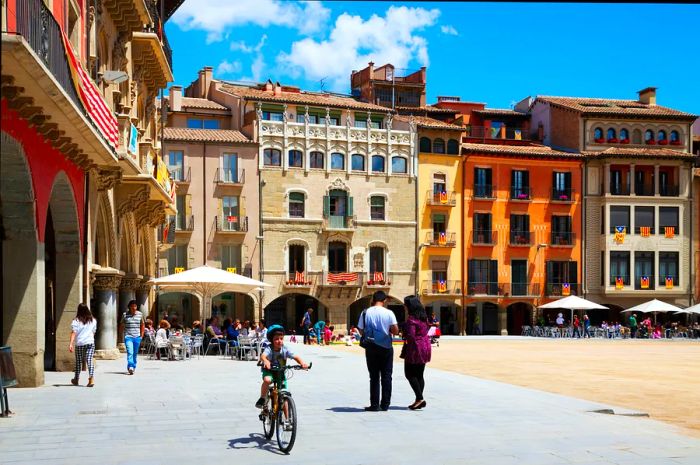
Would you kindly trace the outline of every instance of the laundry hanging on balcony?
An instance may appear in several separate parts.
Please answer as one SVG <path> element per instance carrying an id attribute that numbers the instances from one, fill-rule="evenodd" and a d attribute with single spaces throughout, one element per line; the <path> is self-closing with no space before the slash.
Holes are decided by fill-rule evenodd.
<path id="1" fill-rule="evenodd" d="M 62 37 L 73 82 L 79 97 L 86 111 L 106 140 L 115 150 L 119 145 L 119 138 L 118 123 L 113 113 L 109 108 L 93 82 L 78 60 L 71 44 L 64 31 Z"/>

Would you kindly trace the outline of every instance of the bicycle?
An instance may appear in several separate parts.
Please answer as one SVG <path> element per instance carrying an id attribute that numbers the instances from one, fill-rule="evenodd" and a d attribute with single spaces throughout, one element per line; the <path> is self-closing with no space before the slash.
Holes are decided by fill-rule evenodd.
<path id="1" fill-rule="evenodd" d="M 294 366 L 276 367 L 271 367 L 270 371 L 273 373 L 274 377 L 266 398 L 264 406 L 259 415 L 259 419 L 263 422 L 263 430 L 266 439 L 270 440 L 274 434 L 276 429 L 277 435 L 277 442 L 280 450 L 288 455 L 294 445 L 297 429 L 297 416 L 295 404 L 290 391 L 284 388 L 284 373 L 293 370 L 302 370 L 302 365 L 292 365 Z M 312 363 L 309 363 L 308 369 L 311 369 Z M 257 365 L 261 366 L 261 362 Z"/>

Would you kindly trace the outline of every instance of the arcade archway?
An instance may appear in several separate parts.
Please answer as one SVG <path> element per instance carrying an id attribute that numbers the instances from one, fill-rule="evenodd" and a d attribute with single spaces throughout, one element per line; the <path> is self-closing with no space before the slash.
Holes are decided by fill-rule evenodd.
<path id="1" fill-rule="evenodd" d="M 371 306 L 371 295 L 367 295 L 357 300 L 348 306 L 347 313 L 347 329 L 358 325 L 361 312 Z M 403 323 L 406 319 L 405 309 L 403 305 L 403 302 L 389 295 L 384 306 L 394 313 L 399 324 Z"/>
<path id="2" fill-rule="evenodd" d="M 299 325 L 307 308 L 313 308 L 312 319 L 312 323 L 319 320 L 328 321 L 328 308 L 319 300 L 311 295 L 294 293 L 281 295 L 266 306 L 263 312 L 263 318 L 268 327 L 273 324 L 281 324 L 290 334 L 292 330 L 301 335 L 303 331 Z"/>
<path id="3" fill-rule="evenodd" d="M 441 333 L 444 335 L 459 335 L 459 324 L 458 324 L 461 307 L 453 302 L 447 301 L 438 301 L 425 304 L 426 311 L 429 316 L 434 312 L 435 316 L 439 320 Z"/>
<path id="4" fill-rule="evenodd" d="M 522 335 L 522 326 L 531 325 L 534 308 L 532 304 L 524 302 L 518 302 L 508 305 L 506 309 L 507 317 L 507 327 L 508 335 Z"/>

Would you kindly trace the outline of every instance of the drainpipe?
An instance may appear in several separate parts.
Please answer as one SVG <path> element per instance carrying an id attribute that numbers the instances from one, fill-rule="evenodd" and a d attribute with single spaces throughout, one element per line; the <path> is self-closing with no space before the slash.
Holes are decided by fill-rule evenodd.
<path id="1" fill-rule="evenodd" d="M 89 306 L 89 283 L 88 260 L 88 227 L 89 205 L 89 172 L 84 172 L 84 191 L 83 229 L 82 247 L 83 249 L 83 283 L 82 302 Z"/>
<path id="2" fill-rule="evenodd" d="M 420 253 L 421 249 L 419 227 L 420 229 L 419 214 L 419 175 L 418 177 L 419 169 L 419 157 L 417 154 L 414 175 L 416 180 L 414 189 L 415 193 L 415 205 L 414 209 L 416 226 L 415 227 L 415 245 L 416 243 L 415 262 L 416 265 L 415 272 L 414 295 L 419 296 L 420 263 Z M 420 148 L 417 153 L 420 154 Z"/>
<path id="3" fill-rule="evenodd" d="M 587 291 L 588 280 L 586 277 L 586 251 L 587 237 L 586 218 L 587 198 L 584 193 L 587 185 L 587 172 L 586 167 L 587 161 L 584 159 L 581 165 L 582 173 L 582 180 L 581 193 L 580 193 L 582 200 L 582 211 L 580 212 L 581 220 L 581 237 L 580 239 L 582 244 L 581 251 L 581 275 L 583 298 L 587 298 L 588 290 Z M 605 269 L 601 269 L 600 272 L 604 273 Z M 604 221 L 603 217 L 600 221 Z"/>
<path id="4" fill-rule="evenodd" d="M 262 178 L 260 169 L 259 172 L 259 183 L 258 187 L 259 191 L 258 211 L 259 221 L 259 235 L 257 238 L 259 241 L 259 281 L 264 282 L 264 255 L 263 251 L 264 247 L 264 234 L 262 216 L 262 200 L 263 196 L 262 193 L 265 182 Z M 263 304 L 264 290 L 262 287 L 259 292 L 260 318 L 263 318 Z"/>
<path id="5" fill-rule="evenodd" d="M 207 235 L 206 224 L 207 199 L 206 192 L 206 178 L 207 180 L 206 171 L 206 141 L 202 143 L 203 152 L 202 161 L 203 169 L 202 173 L 203 189 L 202 197 L 203 201 L 203 217 L 202 224 L 204 225 L 203 230 L 203 261 L 202 265 L 204 266 L 207 265 L 206 256 Z"/>
<path id="6" fill-rule="evenodd" d="M 462 317 L 462 328 L 459 329 L 465 335 L 467 335 L 467 319 L 468 317 L 466 307 L 466 299 L 465 292 L 466 286 L 464 268 L 466 263 L 465 244 L 466 241 L 465 236 L 466 202 L 464 193 L 466 184 L 466 155 L 462 160 L 462 181 L 461 186 L 462 206 L 460 226 L 461 230 L 461 258 L 460 269 L 461 287 Z"/>
<path id="7" fill-rule="evenodd" d="M 695 282 L 693 271 L 693 263 L 695 259 L 693 252 L 693 234 L 694 216 L 692 213 L 694 210 L 694 197 L 693 186 L 694 182 L 693 169 L 692 163 L 689 167 L 689 182 L 690 200 L 689 198 L 690 207 L 689 236 L 689 272 L 688 277 L 689 281 L 688 292 L 688 305 L 693 306 L 693 293 Z"/>

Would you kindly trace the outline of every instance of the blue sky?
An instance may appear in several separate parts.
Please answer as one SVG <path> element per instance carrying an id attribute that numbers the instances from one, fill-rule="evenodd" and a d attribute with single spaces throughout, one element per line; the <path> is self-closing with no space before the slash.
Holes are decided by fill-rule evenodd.
<path id="1" fill-rule="evenodd" d="M 546 95 L 621 98 L 636 98 L 636 91 L 648 86 L 658 87 L 656 103 L 700 115 L 700 68 L 697 26 L 700 22 L 700 5 L 626 4 L 464 3 L 416 2 L 291 2 L 272 0 L 186 0 L 166 26 L 174 57 L 175 83 L 187 86 L 202 66 L 213 66 L 215 77 L 228 80 L 263 81 L 269 79 L 311 90 L 326 90 L 348 93 L 350 71 L 364 68 L 370 60 L 379 65 L 389 62 L 410 72 L 427 65 L 428 103 L 434 103 L 438 95 L 460 96 L 462 100 L 484 102 L 494 108 L 504 108 L 529 95 Z"/>

